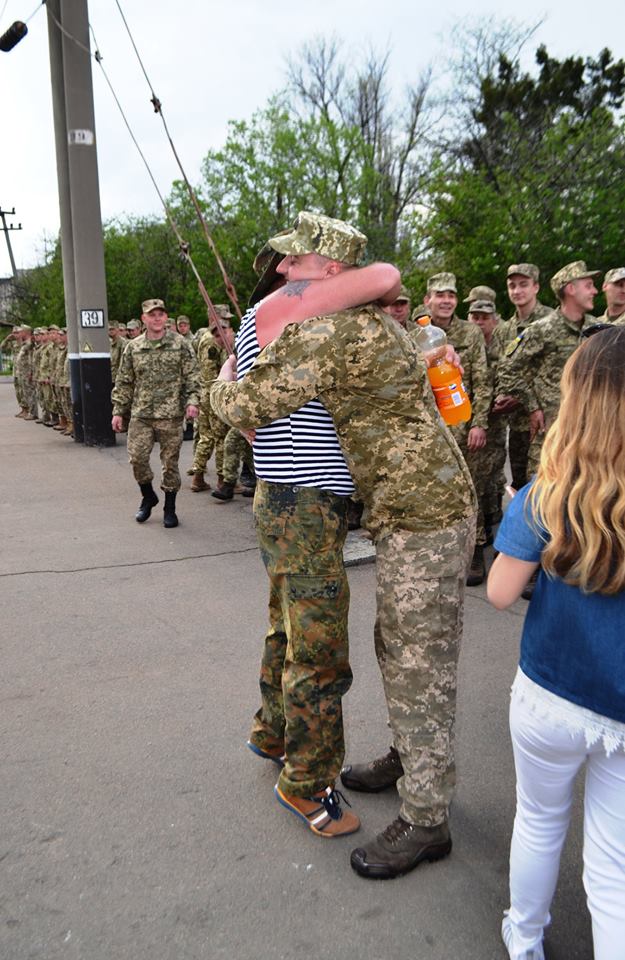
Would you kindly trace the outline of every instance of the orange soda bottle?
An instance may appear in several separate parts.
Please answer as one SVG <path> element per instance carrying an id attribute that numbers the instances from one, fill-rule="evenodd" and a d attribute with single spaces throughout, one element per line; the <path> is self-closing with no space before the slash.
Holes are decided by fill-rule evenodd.
<path id="1" fill-rule="evenodd" d="M 472 411 L 471 403 L 461 378 L 460 371 L 443 357 L 428 367 L 428 375 L 439 412 L 447 425 L 454 425 L 470 420 Z M 443 346 L 448 342 L 444 330 L 431 324 L 430 316 L 424 316 L 417 319 L 419 330 L 416 336 L 416 344 L 424 352 Z"/>

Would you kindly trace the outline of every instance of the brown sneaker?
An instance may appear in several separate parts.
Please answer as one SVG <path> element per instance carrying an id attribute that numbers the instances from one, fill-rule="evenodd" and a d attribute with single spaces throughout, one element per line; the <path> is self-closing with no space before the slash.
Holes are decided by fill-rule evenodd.
<path id="1" fill-rule="evenodd" d="M 330 785 L 319 794 L 309 798 L 303 798 L 285 795 L 276 784 L 273 790 L 279 802 L 307 823 L 309 827 L 316 835 L 326 838 L 335 838 L 356 832 L 360 826 L 360 820 L 355 814 L 342 810 L 340 801 L 346 799 Z"/>
<path id="2" fill-rule="evenodd" d="M 367 764 L 347 765 L 341 770 L 341 781 L 347 789 L 363 792 L 376 793 L 395 785 L 397 781 L 403 774 L 403 767 L 397 750 L 392 746 L 384 757 L 378 758 Z"/>
<path id="3" fill-rule="evenodd" d="M 407 873 L 424 861 L 436 861 L 448 855 L 452 847 L 448 824 L 445 822 L 434 827 L 427 827 L 411 824 L 399 817 L 367 846 L 353 850 L 350 857 L 351 866 L 361 876 L 372 879 L 390 879 Z"/>
<path id="4" fill-rule="evenodd" d="M 205 481 L 203 472 L 197 472 L 193 474 L 193 479 L 190 488 L 192 492 L 200 492 L 210 490 L 210 485 Z"/>

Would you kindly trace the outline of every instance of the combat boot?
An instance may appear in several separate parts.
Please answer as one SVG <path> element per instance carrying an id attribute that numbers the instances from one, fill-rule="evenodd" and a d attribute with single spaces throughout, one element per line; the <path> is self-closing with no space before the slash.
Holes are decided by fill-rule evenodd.
<path id="1" fill-rule="evenodd" d="M 178 519 L 175 511 L 176 495 L 176 491 L 166 491 L 165 494 L 164 515 L 163 522 L 164 527 L 169 528 L 173 528 L 178 526 Z"/>
<path id="2" fill-rule="evenodd" d="M 64 416 L 60 416 L 58 424 L 55 425 L 53 429 L 59 432 L 64 432 L 67 427 L 67 422 Z"/>
<path id="3" fill-rule="evenodd" d="M 399 817 L 366 846 L 352 850 L 350 861 L 352 868 L 361 876 L 373 879 L 390 879 L 407 873 L 424 861 L 433 862 L 446 856 L 451 852 L 452 844 L 448 824 L 444 822 L 433 827 L 414 825 Z"/>
<path id="4" fill-rule="evenodd" d="M 232 500 L 234 495 L 235 484 L 222 481 L 221 485 L 217 490 L 213 491 L 211 496 L 223 502 Z"/>
<path id="5" fill-rule="evenodd" d="M 397 781 L 404 773 L 402 762 L 396 749 L 392 745 L 388 753 L 381 758 L 377 758 L 368 764 L 348 765 L 341 770 L 341 780 L 344 786 L 349 789 L 362 792 L 376 793 L 395 785 Z"/>
<path id="6" fill-rule="evenodd" d="M 485 578 L 484 550 L 483 546 L 479 545 L 475 547 L 473 556 L 466 580 L 466 586 L 476 586 L 482 584 Z"/>
<path id="7" fill-rule="evenodd" d="M 200 492 L 205 491 L 210 489 L 210 485 L 206 483 L 203 472 L 199 471 L 193 473 L 193 479 L 190 488 L 192 492 Z"/>
<path id="8" fill-rule="evenodd" d="M 159 501 L 158 497 L 155 492 L 151 483 L 140 484 L 140 488 L 142 495 L 142 500 L 138 511 L 135 516 L 136 521 L 140 523 L 144 522 L 150 517 L 152 509 Z"/>

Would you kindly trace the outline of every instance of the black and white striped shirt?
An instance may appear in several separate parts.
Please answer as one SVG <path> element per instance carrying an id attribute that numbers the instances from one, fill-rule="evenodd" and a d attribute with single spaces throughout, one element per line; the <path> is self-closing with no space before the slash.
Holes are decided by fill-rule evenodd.
<path id="1" fill-rule="evenodd" d="M 319 399 L 313 399 L 293 413 L 257 429 L 253 446 L 255 471 L 258 477 L 270 482 L 319 488 L 343 496 L 352 494 L 355 488 L 340 447 L 332 419 Z M 253 364 L 260 351 L 256 335 L 256 305 L 244 314 L 236 340 L 237 376 L 241 380 Z"/>

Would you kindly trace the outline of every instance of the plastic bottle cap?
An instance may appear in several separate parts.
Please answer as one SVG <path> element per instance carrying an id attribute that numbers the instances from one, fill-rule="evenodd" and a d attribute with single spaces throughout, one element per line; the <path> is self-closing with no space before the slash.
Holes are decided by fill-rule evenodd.
<path id="1" fill-rule="evenodd" d="M 429 325 L 431 322 L 431 318 L 427 315 L 423 315 L 425 316 L 419 317 L 416 321 L 418 325 L 423 326 Z"/>

